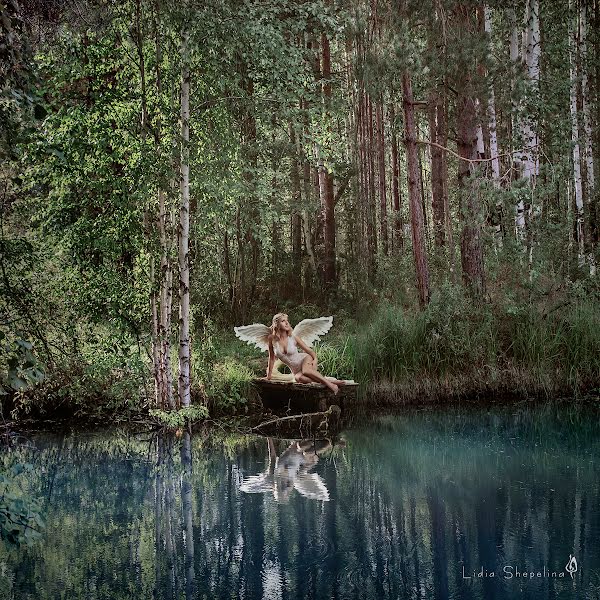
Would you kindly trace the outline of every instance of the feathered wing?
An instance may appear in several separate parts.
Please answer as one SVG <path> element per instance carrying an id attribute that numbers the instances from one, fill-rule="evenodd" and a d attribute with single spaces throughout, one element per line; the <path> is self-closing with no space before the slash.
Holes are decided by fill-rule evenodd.
<path id="1" fill-rule="evenodd" d="M 256 323 L 246 326 L 234 327 L 235 335 L 241 340 L 253 345 L 257 348 L 268 353 L 268 337 L 271 330 L 265 325 Z"/>
<path id="2" fill-rule="evenodd" d="M 313 345 L 313 343 L 319 340 L 321 336 L 327 333 L 333 325 L 333 316 L 311 319 L 305 319 L 296 325 L 293 331 L 293 335 L 301 338 L 309 347 Z"/>
<path id="3" fill-rule="evenodd" d="M 319 475 L 315 473 L 311 473 L 302 477 L 298 477 L 294 482 L 294 486 L 301 495 L 307 498 L 315 500 L 328 501 L 330 498 L 328 490 L 324 482 Z"/>
<path id="4" fill-rule="evenodd" d="M 240 486 L 240 491 L 247 493 L 264 493 L 272 491 L 274 479 L 272 474 L 268 472 L 244 478 L 242 483 Z"/>

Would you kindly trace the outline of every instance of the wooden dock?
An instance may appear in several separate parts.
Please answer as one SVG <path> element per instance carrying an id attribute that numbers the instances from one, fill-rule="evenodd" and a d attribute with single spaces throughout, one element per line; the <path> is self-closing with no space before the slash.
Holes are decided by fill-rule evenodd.
<path id="1" fill-rule="evenodd" d="M 356 403 L 358 384 L 353 381 L 349 381 L 344 385 L 339 387 L 339 393 L 335 395 L 323 384 L 318 383 L 304 384 L 293 381 L 280 381 L 273 379 L 259 378 L 253 381 L 258 388 L 263 405 L 272 411 L 281 412 L 308 413 L 327 410 L 331 405 L 337 405 L 343 410 L 345 406 Z"/>

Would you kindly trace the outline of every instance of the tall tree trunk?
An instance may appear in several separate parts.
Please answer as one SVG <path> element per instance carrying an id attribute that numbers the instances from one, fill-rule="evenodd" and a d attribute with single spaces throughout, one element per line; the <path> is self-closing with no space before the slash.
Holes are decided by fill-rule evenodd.
<path id="1" fill-rule="evenodd" d="M 431 155 L 432 201 L 433 225 L 435 245 L 439 247 L 443 246 L 445 242 L 445 222 L 444 179 L 447 175 L 444 171 L 444 152 L 440 147 L 432 145 L 430 149 Z M 445 117 L 443 110 L 440 95 L 439 86 L 436 84 L 430 92 L 428 106 L 429 128 L 430 141 L 445 147 L 446 141 L 441 139 L 440 131 L 443 126 L 442 121 Z"/>
<path id="2" fill-rule="evenodd" d="M 380 235 L 383 254 L 387 256 L 389 251 L 387 208 L 386 185 L 385 136 L 383 112 L 383 103 L 379 103 L 376 107 L 377 137 L 378 137 L 378 177 L 379 189 L 380 211 Z"/>
<path id="3" fill-rule="evenodd" d="M 171 322 L 173 287 L 173 272 L 171 254 L 173 239 L 171 212 L 167 204 L 168 197 L 160 180 L 157 193 L 158 199 L 158 211 L 159 235 L 161 254 L 159 280 L 159 305 L 158 326 L 159 348 L 159 383 L 160 402 L 161 407 L 175 408 L 170 357 L 171 345 Z M 159 31 L 160 13 L 160 2 L 156 0 L 154 7 L 155 11 L 154 28 L 156 57 L 155 66 L 156 90 L 158 98 L 162 98 L 162 74 L 161 70 L 162 54 L 162 48 Z M 154 130 L 156 154 L 160 156 L 161 136 L 161 115 L 158 113 Z"/>
<path id="4" fill-rule="evenodd" d="M 413 255 L 417 280 L 417 285 L 420 306 L 423 307 L 428 303 L 430 294 L 429 287 L 429 277 L 424 232 L 424 218 L 421 199 L 418 153 L 416 141 L 416 128 L 414 112 L 414 103 L 410 73 L 406 71 L 402 75 L 404 117 L 405 125 L 405 141 L 407 153 L 407 173 L 412 234 Z"/>
<path id="5" fill-rule="evenodd" d="M 587 214 L 586 233 L 586 251 L 590 269 L 590 275 L 594 276 L 596 272 L 596 267 L 594 253 L 593 237 L 592 232 L 594 228 L 594 209 L 595 181 L 591 114 L 588 78 L 587 35 L 587 19 L 586 0 L 580 0 L 579 6 L 580 40 L 580 55 L 582 107 L 584 134 L 584 151 L 586 171 L 586 184 L 584 197 L 586 205 L 585 209 Z"/>
<path id="6" fill-rule="evenodd" d="M 539 75 L 540 45 L 539 12 L 539 0 L 527 0 L 523 58 L 526 66 L 530 94 L 535 95 L 538 89 Z M 526 118 L 521 121 L 522 127 L 521 131 L 526 150 L 524 154 L 524 160 L 522 176 L 531 184 L 533 178 L 539 174 L 538 143 L 537 126 L 531 118 Z"/>
<path id="7" fill-rule="evenodd" d="M 290 123 L 289 130 L 292 151 L 290 164 L 291 196 L 291 227 L 292 249 L 292 281 L 299 299 L 301 298 L 302 282 L 302 247 L 301 186 L 298 156 L 298 146 L 294 127 Z"/>
<path id="8" fill-rule="evenodd" d="M 324 283 L 326 289 L 331 290 L 335 286 L 336 278 L 336 239 L 334 195 L 334 183 L 332 174 L 326 169 L 324 176 L 323 214 L 324 263 L 323 265 Z M 332 93 L 331 80 L 331 68 L 330 45 L 326 34 L 321 34 L 323 93 L 325 110 L 325 118 L 329 128 L 331 97 Z"/>
<path id="9" fill-rule="evenodd" d="M 473 160 L 477 159 L 477 129 L 478 119 L 475 99 L 472 92 L 472 77 L 476 74 L 473 66 L 473 73 L 468 72 L 469 67 L 465 65 L 461 71 L 461 77 L 457 83 L 458 92 L 457 101 L 457 139 L 458 153 L 460 157 L 458 168 L 458 181 L 461 207 L 460 211 L 462 220 L 461 243 L 461 261 L 464 284 L 474 296 L 482 296 L 485 292 L 485 283 L 480 218 L 479 183 L 474 175 Z M 472 6 L 466 3 L 459 5 L 458 12 L 460 21 L 458 25 L 463 37 L 470 36 L 475 29 L 474 20 L 475 15 Z"/>
<path id="10" fill-rule="evenodd" d="M 376 150 L 374 138 L 373 123 L 373 107 L 371 97 L 367 93 L 366 98 L 367 109 L 366 114 L 367 146 L 366 158 L 367 162 L 368 185 L 367 192 L 368 196 L 367 209 L 367 228 L 369 259 L 369 271 L 372 282 L 376 273 L 378 245 L 377 229 L 376 208 L 375 162 L 375 154 Z"/>
<path id="11" fill-rule="evenodd" d="M 461 212 L 463 223 L 461 235 L 461 262 L 464 282 L 471 292 L 478 296 L 484 295 L 485 287 L 479 206 L 477 184 L 473 176 L 473 170 L 471 160 L 477 159 L 477 135 L 475 103 L 473 97 L 459 91 L 457 103 L 458 137 L 457 143 L 459 154 L 464 160 L 459 161 L 458 172 L 458 178 L 461 202 Z"/>
<path id="12" fill-rule="evenodd" d="M 181 406 L 185 407 L 189 406 L 191 401 L 190 390 L 190 310 L 189 235 L 190 213 L 189 148 L 190 93 L 189 46 L 189 31 L 186 23 L 182 31 L 181 50 L 182 69 L 181 86 L 181 158 L 180 185 L 181 193 L 178 238 L 179 288 L 179 399 Z"/>
<path id="13" fill-rule="evenodd" d="M 577 36 L 578 32 L 577 23 L 577 11 L 572 8 L 572 0 L 569 0 L 569 8 L 571 13 L 569 33 L 570 65 L 570 103 L 572 140 L 573 173 L 576 211 L 576 227 L 575 234 L 578 251 L 578 259 L 580 266 L 585 262 L 584 245 L 584 208 L 579 137 L 579 119 L 577 101 Z"/>
<path id="14" fill-rule="evenodd" d="M 500 189 L 500 163 L 497 136 L 497 125 L 495 101 L 493 82 L 490 80 L 489 89 L 489 93 L 487 105 L 487 113 L 489 133 L 489 144 L 492 172 L 492 180 L 495 189 Z M 496 205 L 495 224 L 495 241 L 498 246 L 502 246 L 502 203 L 499 199 Z M 484 5 L 483 10 L 484 26 L 484 30 L 488 38 L 488 55 L 492 32 L 491 25 L 491 9 L 488 5 Z"/>
<path id="15" fill-rule="evenodd" d="M 514 99 L 516 91 L 518 68 L 520 56 L 519 51 L 519 30 L 516 15 L 514 9 L 509 9 L 508 13 L 511 23 L 510 53 L 511 69 L 511 91 Z M 515 207 L 515 232 L 517 239 L 523 239 L 525 236 L 525 207 L 523 199 L 519 199 Z M 517 139 L 517 132 L 520 120 L 519 113 L 519 103 L 513 99 L 511 109 L 511 139 L 513 142 L 513 146 L 512 150 L 515 150 L 515 144 L 520 145 Z M 521 165 L 521 157 L 516 154 L 514 163 L 516 168 L 513 174 L 514 179 L 519 178 L 522 170 Z"/>
<path id="16" fill-rule="evenodd" d="M 400 182 L 400 169 L 398 153 L 398 145 L 396 133 L 395 116 L 394 105 L 392 101 L 389 113 L 390 117 L 391 143 L 392 177 L 392 186 L 393 208 L 394 213 L 393 222 L 393 231 L 392 242 L 395 252 L 403 246 L 402 220 L 401 209 Z"/>

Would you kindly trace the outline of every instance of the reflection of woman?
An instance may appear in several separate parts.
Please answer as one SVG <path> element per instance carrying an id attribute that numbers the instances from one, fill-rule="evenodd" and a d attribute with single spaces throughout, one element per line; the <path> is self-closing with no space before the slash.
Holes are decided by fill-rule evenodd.
<path id="1" fill-rule="evenodd" d="M 325 484 L 318 474 L 310 472 L 318 462 L 319 455 L 332 447 L 330 440 L 305 440 L 292 442 L 281 455 L 277 457 L 274 443 L 272 438 L 267 438 L 269 451 L 269 466 L 263 474 L 245 478 L 240 488 L 243 493 L 261 493 L 272 492 L 276 500 L 280 502 L 286 502 L 289 498 L 291 492 L 294 488 L 303 496 L 311 499 L 329 501 L 329 493 Z"/>
<path id="2" fill-rule="evenodd" d="M 293 332 L 288 320 L 288 316 L 283 313 L 278 313 L 273 317 L 271 329 L 271 333 L 268 338 L 269 361 L 267 371 L 267 379 L 271 379 L 276 357 L 289 367 L 298 383 L 310 383 L 315 382 L 324 384 L 332 390 L 334 394 L 338 394 L 338 386 L 343 385 L 344 381 L 333 378 L 326 378 L 317 371 L 317 357 L 315 352 L 303 341 L 301 337 Z M 298 346 L 302 351 L 298 352 Z"/>

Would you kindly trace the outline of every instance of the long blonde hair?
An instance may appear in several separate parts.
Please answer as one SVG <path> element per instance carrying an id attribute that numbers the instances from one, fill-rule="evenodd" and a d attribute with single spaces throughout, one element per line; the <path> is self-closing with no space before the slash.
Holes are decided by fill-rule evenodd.
<path id="1" fill-rule="evenodd" d="M 278 333 L 280 322 L 285 319 L 288 319 L 288 315 L 285 313 L 278 313 L 273 316 L 271 330 L 273 336 L 278 342 L 280 338 Z"/>

